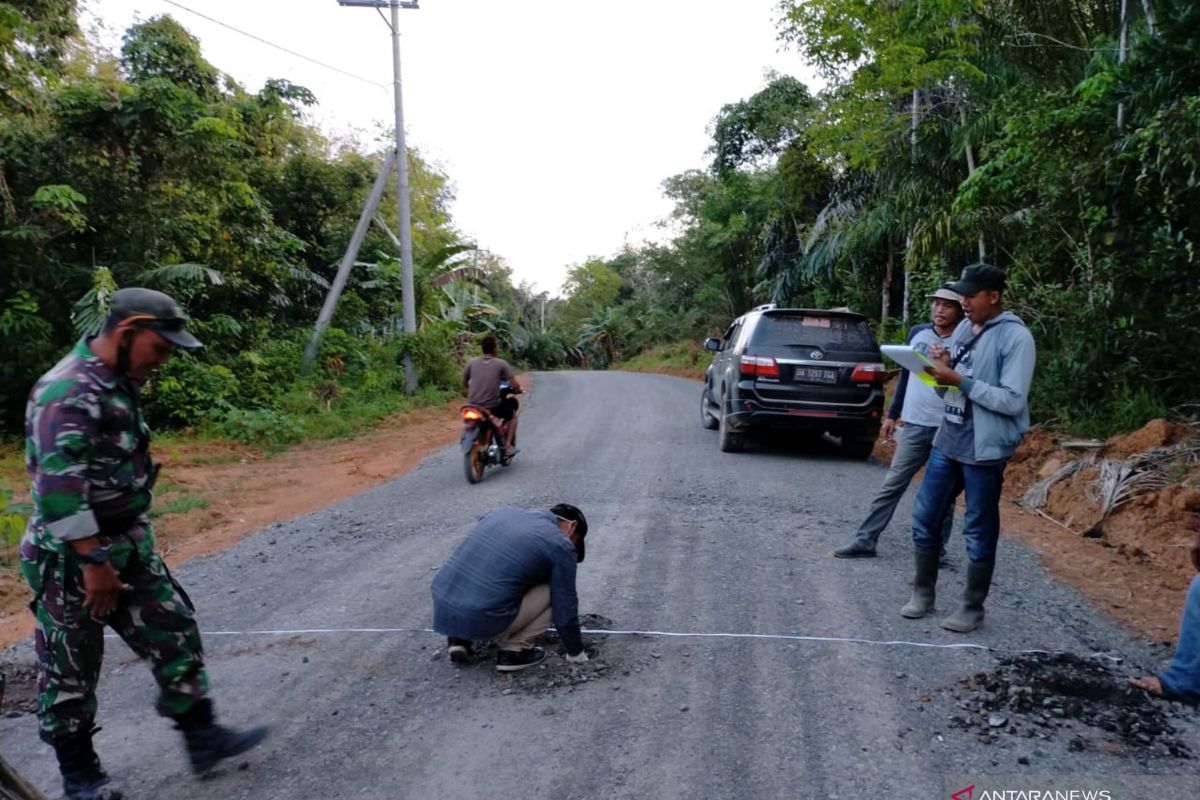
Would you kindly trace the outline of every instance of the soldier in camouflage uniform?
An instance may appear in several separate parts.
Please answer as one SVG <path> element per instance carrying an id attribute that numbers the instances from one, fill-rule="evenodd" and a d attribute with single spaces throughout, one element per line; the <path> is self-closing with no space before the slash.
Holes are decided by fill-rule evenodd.
<path id="1" fill-rule="evenodd" d="M 97 704 L 95 692 L 103 654 L 103 629 L 106 624 L 139 656 L 150 661 L 160 691 L 157 712 L 173 719 L 183 733 L 193 769 L 198 774 L 262 741 L 265 727 L 238 734 L 214 723 L 200 637 L 189 599 L 155 551 L 153 530 L 147 516 L 157 469 L 149 454 L 150 433 L 141 409 L 139 385 L 169 357 L 173 347 L 196 348 L 202 345 L 188 330 L 180 307 L 164 293 L 134 288 L 114 292 L 102 334 L 82 341 L 37 383 L 31 392 L 26 415 L 26 462 L 33 486 L 34 511 L 20 546 L 21 569 L 36 597 L 30 605 L 37 619 L 35 644 L 39 661 L 39 720 L 41 737 L 56 749 L 66 797 L 72 800 L 112 800 L 122 796 L 104 772 L 91 745 Z"/>

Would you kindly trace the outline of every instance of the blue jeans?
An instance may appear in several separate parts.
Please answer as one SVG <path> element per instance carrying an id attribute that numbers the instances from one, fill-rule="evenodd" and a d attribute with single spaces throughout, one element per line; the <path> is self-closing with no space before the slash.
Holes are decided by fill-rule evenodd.
<path id="1" fill-rule="evenodd" d="M 1173 659 L 1169 667 L 1158 676 L 1165 689 L 1184 700 L 1193 703 L 1200 701 L 1200 574 L 1192 580 L 1188 591 L 1181 623 L 1178 645 Z"/>
<path id="2" fill-rule="evenodd" d="M 926 465 L 926 471 L 915 504 L 913 522 L 913 542 L 919 550 L 938 550 L 941 546 L 941 523 L 948 509 L 952 507 L 958 493 L 966 491 L 966 512 L 964 516 L 963 535 L 969 559 L 973 562 L 994 563 L 1000 528 L 1000 516 L 999 505 L 1006 463 L 983 466 L 965 464 L 949 458 L 938 447 L 933 447 Z"/>
<path id="3" fill-rule="evenodd" d="M 856 536 L 857 540 L 874 548 L 882 532 L 888 525 L 898 504 L 916 474 L 927 462 L 938 428 L 911 424 L 897 429 L 897 446 L 888 472 L 879 491 L 872 502 L 868 515 L 858 530 Z M 941 547 L 945 547 L 950 537 L 953 520 L 953 504 L 947 507 L 941 525 Z"/>

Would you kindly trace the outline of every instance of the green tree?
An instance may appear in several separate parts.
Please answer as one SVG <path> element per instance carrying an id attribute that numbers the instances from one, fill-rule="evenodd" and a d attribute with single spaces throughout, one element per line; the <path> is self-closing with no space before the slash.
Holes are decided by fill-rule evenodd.
<path id="1" fill-rule="evenodd" d="M 570 268 L 563 289 L 566 299 L 557 315 L 556 324 L 563 331 L 578 331 L 585 319 L 609 308 L 616 302 L 620 292 L 620 277 L 602 258 L 592 258 Z"/>

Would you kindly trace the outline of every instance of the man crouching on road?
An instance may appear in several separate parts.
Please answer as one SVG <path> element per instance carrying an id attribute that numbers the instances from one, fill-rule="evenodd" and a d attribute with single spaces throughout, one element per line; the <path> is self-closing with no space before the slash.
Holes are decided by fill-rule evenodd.
<path id="1" fill-rule="evenodd" d="M 544 649 L 533 646 L 533 641 L 547 630 L 552 618 L 570 663 L 587 662 L 581 638 L 576 587 L 576 565 L 584 560 L 588 524 L 582 512 L 573 505 L 559 504 L 548 510 L 503 508 L 486 513 L 433 580 L 434 630 L 448 637 L 448 655 L 454 663 L 469 663 L 473 654 L 472 645 L 474 641 L 495 640 L 499 648 L 495 669 L 502 672 L 513 672 L 540 664 L 546 657 Z"/>

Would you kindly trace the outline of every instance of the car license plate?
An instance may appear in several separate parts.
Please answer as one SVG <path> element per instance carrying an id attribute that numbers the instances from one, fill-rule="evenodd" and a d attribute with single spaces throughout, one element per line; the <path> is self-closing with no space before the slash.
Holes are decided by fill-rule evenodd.
<path id="1" fill-rule="evenodd" d="M 810 383 L 833 384 L 837 383 L 838 379 L 838 374 L 836 370 L 801 366 L 796 368 L 794 377 L 796 381 Z"/>

